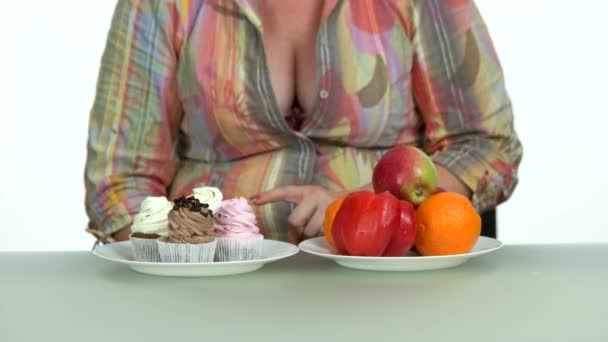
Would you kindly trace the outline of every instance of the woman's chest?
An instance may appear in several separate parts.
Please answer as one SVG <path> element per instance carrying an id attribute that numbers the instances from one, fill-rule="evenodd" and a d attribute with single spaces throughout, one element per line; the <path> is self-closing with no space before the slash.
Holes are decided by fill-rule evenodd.
<path id="1" fill-rule="evenodd" d="M 322 1 L 317 0 L 305 1 L 288 0 L 279 2 L 265 2 L 266 6 L 262 7 L 261 17 L 263 28 L 262 36 L 268 73 L 277 104 L 282 113 L 289 113 L 295 106 L 306 112 L 310 112 L 313 105 L 317 74 L 316 40 L 321 20 Z"/>
<path id="2" fill-rule="evenodd" d="M 291 134 L 291 129 L 282 115 L 296 104 L 307 113 L 300 132 L 310 137 L 362 145 L 377 145 L 390 144 L 403 139 L 404 134 L 419 130 L 419 120 L 414 114 L 411 92 L 412 45 L 399 19 L 401 14 L 392 12 L 390 7 L 374 9 L 386 11 L 385 15 L 368 15 L 361 9 L 351 7 L 353 2 L 342 1 L 325 20 L 309 15 L 302 18 L 286 17 L 275 23 L 239 10 L 207 9 L 198 14 L 183 48 L 178 67 L 178 86 L 185 113 L 183 129 L 188 132 L 199 126 L 199 131 L 210 135 L 204 143 L 215 144 L 224 140 L 230 145 L 253 146 L 250 141 Z"/>

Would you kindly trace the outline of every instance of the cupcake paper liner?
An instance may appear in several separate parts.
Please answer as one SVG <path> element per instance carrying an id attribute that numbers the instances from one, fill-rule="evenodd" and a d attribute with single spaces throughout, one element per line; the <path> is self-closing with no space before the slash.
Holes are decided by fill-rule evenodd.
<path id="1" fill-rule="evenodd" d="M 143 238 L 129 237 L 132 244 L 134 257 L 136 261 L 155 262 L 161 262 L 157 245 L 157 239 L 149 239 Z"/>
<path id="2" fill-rule="evenodd" d="M 217 247 L 215 255 L 215 261 L 221 262 L 232 261 L 240 261 L 257 259 L 261 258 L 261 254 L 264 237 L 260 235 L 259 237 L 251 238 L 238 238 L 216 237 L 217 243 Z"/>
<path id="3" fill-rule="evenodd" d="M 190 263 L 213 262 L 217 243 L 215 240 L 208 243 L 197 244 L 179 243 L 171 243 L 167 242 L 167 238 L 161 238 L 156 241 L 158 246 L 158 250 L 160 255 L 160 261 L 167 263 Z"/>

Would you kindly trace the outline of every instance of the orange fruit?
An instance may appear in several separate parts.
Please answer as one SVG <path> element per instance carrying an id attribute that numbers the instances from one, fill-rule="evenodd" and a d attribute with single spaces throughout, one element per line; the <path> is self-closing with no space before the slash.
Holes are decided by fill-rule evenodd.
<path id="1" fill-rule="evenodd" d="M 426 256 L 460 254 L 469 252 L 475 244 L 481 232 L 481 218 L 467 197 L 451 192 L 443 192 L 431 196 L 420 205 L 416 211 L 417 231 L 415 245 L 420 255 Z"/>
<path id="2" fill-rule="evenodd" d="M 330 204 L 327 208 L 325 212 L 323 226 L 323 230 L 325 238 L 329 245 L 333 248 L 336 248 L 332 236 L 331 231 L 333 222 L 338 211 L 344 200 L 345 196 L 344 196 L 337 199 Z"/>

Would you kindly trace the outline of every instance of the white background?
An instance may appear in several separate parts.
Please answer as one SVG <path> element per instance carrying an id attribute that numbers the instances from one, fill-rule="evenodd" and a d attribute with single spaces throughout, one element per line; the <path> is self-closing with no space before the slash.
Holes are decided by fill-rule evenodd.
<path id="1" fill-rule="evenodd" d="M 478 4 L 489 26 L 505 70 L 508 88 L 514 103 L 516 127 L 526 149 L 520 171 L 520 185 L 511 200 L 499 208 L 499 238 L 507 243 L 554 243 L 608 241 L 607 209 L 608 183 L 608 164 L 605 153 L 608 118 L 606 103 L 608 88 L 608 48 L 604 18 L 608 10 L 608 2 L 593 0 L 568 1 L 564 0 L 478 0 Z M 83 171 L 85 158 L 88 115 L 93 99 L 99 63 L 115 1 L 39 0 L 35 1 L 11 1 L 0 10 L 0 250 L 73 250 L 90 248 L 94 240 L 83 232 L 85 227 Z"/>

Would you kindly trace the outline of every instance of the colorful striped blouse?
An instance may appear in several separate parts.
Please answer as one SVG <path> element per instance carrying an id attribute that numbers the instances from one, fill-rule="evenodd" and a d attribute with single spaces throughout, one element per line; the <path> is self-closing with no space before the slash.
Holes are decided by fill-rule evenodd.
<path id="1" fill-rule="evenodd" d="M 130 225 L 146 195 L 167 195 L 170 199 L 189 194 L 194 187 L 208 185 L 220 187 L 226 197 L 249 196 L 286 184 L 317 184 L 331 190 L 351 190 L 370 183 L 373 167 L 386 150 L 397 145 L 410 144 L 424 149 L 437 164 L 445 166 L 474 192 L 472 200 L 480 212 L 506 200 L 515 188 L 522 149 L 513 127 L 511 104 L 505 88 L 502 71 L 486 27 L 474 3 L 468 0 L 335 0 L 323 17 L 316 43 L 318 97 L 312 111 L 305 116 L 295 131 L 278 108 L 270 82 L 262 37 L 263 27 L 259 8 L 253 0 L 121 0 L 117 4 L 102 60 L 94 105 L 90 114 L 88 153 L 85 175 L 87 210 L 90 230 L 106 236 Z M 255 207 L 259 225 L 268 239 L 293 240 L 288 231 L 287 217 L 292 207 L 288 202 Z"/>

